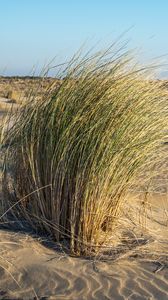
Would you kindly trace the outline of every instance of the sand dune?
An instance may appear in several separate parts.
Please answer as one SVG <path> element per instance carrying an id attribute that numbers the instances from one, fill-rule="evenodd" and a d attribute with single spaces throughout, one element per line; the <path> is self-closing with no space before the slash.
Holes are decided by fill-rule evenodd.
<path id="1" fill-rule="evenodd" d="M 161 272 L 155 273 L 158 266 L 156 263 L 146 260 L 140 261 L 132 259 L 128 259 L 117 262 L 94 262 L 89 260 L 74 258 L 49 250 L 41 245 L 30 237 L 19 234 L 16 235 L 8 232 L 1 232 L 0 236 L 1 244 L 0 290 L 1 299 L 32 299 L 35 297 L 42 299 L 117 299 L 168 299 L 168 275 L 166 267 Z"/>
<path id="2" fill-rule="evenodd" d="M 71 257 L 60 249 L 58 245 L 54 249 L 42 244 L 43 239 L 31 236 L 25 233 L 0 230 L 0 242 L 1 246 L 0 257 L 0 299 L 72 299 L 76 300 L 93 299 L 98 299 L 102 300 L 111 299 L 160 299 L 164 300 L 168 299 L 168 263 L 167 259 L 168 251 L 168 245 L 167 226 L 156 222 L 156 215 L 153 221 L 148 219 L 155 234 L 150 241 L 142 246 L 141 245 L 127 251 L 119 256 L 115 261 L 111 260 L 104 261 Z"/>

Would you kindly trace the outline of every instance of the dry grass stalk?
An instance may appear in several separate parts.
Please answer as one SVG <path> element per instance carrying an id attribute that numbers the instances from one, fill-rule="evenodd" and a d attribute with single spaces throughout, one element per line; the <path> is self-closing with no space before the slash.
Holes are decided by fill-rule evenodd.
<path id="1" fill-rule="evenodd" d="M 8 145 L 7 154 L 5 160 L 6 169 L 12 167 L 11 178 L 5 170 L 3 183 L 7 202 L 9 207 L 29 194 L 25 201 L 19 202 L 11 211 L 16 218 L 27 220 L 35 229 L 52 234 L 53 238 L 58 241 L 65 237 L 69 238 L 71 252 L 80 255 L 95 252 L 108 243 L 116 227 L 126 192 L 139 175 L 140 170 L 149 162 L 151 170 L 154 163 L 151 158 L 163 141 L 167 127 L 167 94 L 160 82 L 146 80 L 148 75 L 145 69 L 139 69 L 132 64 L 128 53 L 123 54 L 111 50 L 104 53 L 98 53 L 92 56 L 74 57 L 62 74 L 64 78 L 56 89 L 53 85 L 44 94 L 41 100 L 31 96 L 31 100 L 15 116 L 15 124 L 6 134 L 3 143 Z M 13 191 L 13 198 L 9 197 L 11 188 L 9 184 L 12 176 Z M 51 188 L 41 189 L 39 188 L 51 184 Z M 31 193 L 35 190 L 39 190 L 35 193 Z"/>

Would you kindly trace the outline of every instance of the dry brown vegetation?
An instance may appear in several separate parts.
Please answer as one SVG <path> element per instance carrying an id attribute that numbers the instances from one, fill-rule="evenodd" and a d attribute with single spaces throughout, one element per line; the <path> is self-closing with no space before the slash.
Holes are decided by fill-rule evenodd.
<path id="1" fill-rule="evenodd" d="M 71 61 L 66 70 L 66 78 L 58 83 L 50 81 L 43 89 L 39 89 L 45 81 L 37 82 L 38 88 L 32 91 L 29 87 L 27 103 L 13 116 L 14 124 L 3 136 L 2 145 L 6 150 L 3 178 L 4 202 L 4 217 L 8 219 L 7 209 L 18 222 L 28 222 L 36 231 L 48 233 L 57 242 L 67 237 L 71 252 L 80 255 L 88 255 L 95 254 L 105 247 L 109 246 L 112 241 L 127 194 L 133 185 L 137 185 L 140 177 L 142 182 L 149 181 L 157 163 L 163 158 L 160 150 L 167 133 L 167 91 L 161 81 L 148 81 L 146 71 L 136 68 L 130 64 L 130 57 L 126 54 L 116 55 L 107 52 L 95 54 L 91 57 L 76 58 Z M 148 172 L 147 178 L 144 178 L 144 167 Z"/>
<path id="2" fill-rule="evenodd" d="M 50 85 L 53 83 L 58 82 L 60 81 L 57 79 L 52 78 L 48 77 L 44 78 L 38 77 L 6 77 L 0 76 L 0 97 L 11 98 L 13 92 L 14 93 L 18 93 L 18 97 L 21 93 L 23 96 L 27 96 L 29 93 L 31 89 L 37 90 L 39 87 L 39 90 L 43 91 Z"/>

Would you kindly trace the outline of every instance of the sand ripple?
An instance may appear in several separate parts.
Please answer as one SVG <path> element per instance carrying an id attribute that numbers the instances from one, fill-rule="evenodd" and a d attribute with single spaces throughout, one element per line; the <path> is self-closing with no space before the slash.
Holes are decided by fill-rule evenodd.
<path id="1" fill-rule="evenodd" d="M 156 266 L 154 262 L 146 260 L 136 261 L 132 259 L 127 259 L 116 262 L 95 262 L 79 258 L 72 258 L 63 253 L 56 252 L 41 245 L 38 241 L 27 235 L 19 233 L 15 234 L 7 231 L 0 231 L 0 238 L 1 249 L 0 256 L 0 299 L 59 299 L 83 300 L 85 299 L 94 300 L 98 299 L 102 300 L 121 299 L 168 299 L 168 276 L 166 268 L 155 274 Z"/>

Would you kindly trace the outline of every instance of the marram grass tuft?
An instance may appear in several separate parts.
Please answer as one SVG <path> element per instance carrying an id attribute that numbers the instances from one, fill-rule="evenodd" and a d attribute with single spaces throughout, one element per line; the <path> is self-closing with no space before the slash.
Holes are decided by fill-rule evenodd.
<path id="1" fill-rule="evenodd" d="M 14 124 L 6 133 L 2 143 L 8 144 L 5 160 L 6 170 L 10 169 L 10 177 L 5 170 L 3 181 L 7 207 L 10 207 L 10 212 L 19 220 L 25 220 L 39 232 L 44 232 L 50 235 L 57 241 L 67 238 L 69 242 L 70 251 L 78 255 L 87 255 L 96 252 L 109 243 L 117 225 L 120 213 L 127 191 L 140 175 L 145 165 L 150 164 L 151 171 L 155 161 L 151 158 L 162 144 L 167 128 L 167 94 L 159 81 L 148 80 L 148 72 L 144 69 L 136 68 L 127 53 L 120 55 L 106 52 L 96 54 L 92 56 L 74 57 L 62 73 L 62 78 L 59 85 L 49 87 L 40 99 L 36 99 L 36 95 L 31 95 L 30 100 L 14 117 Z M 11 188 L 13 192 L 11 197 Z"/>

